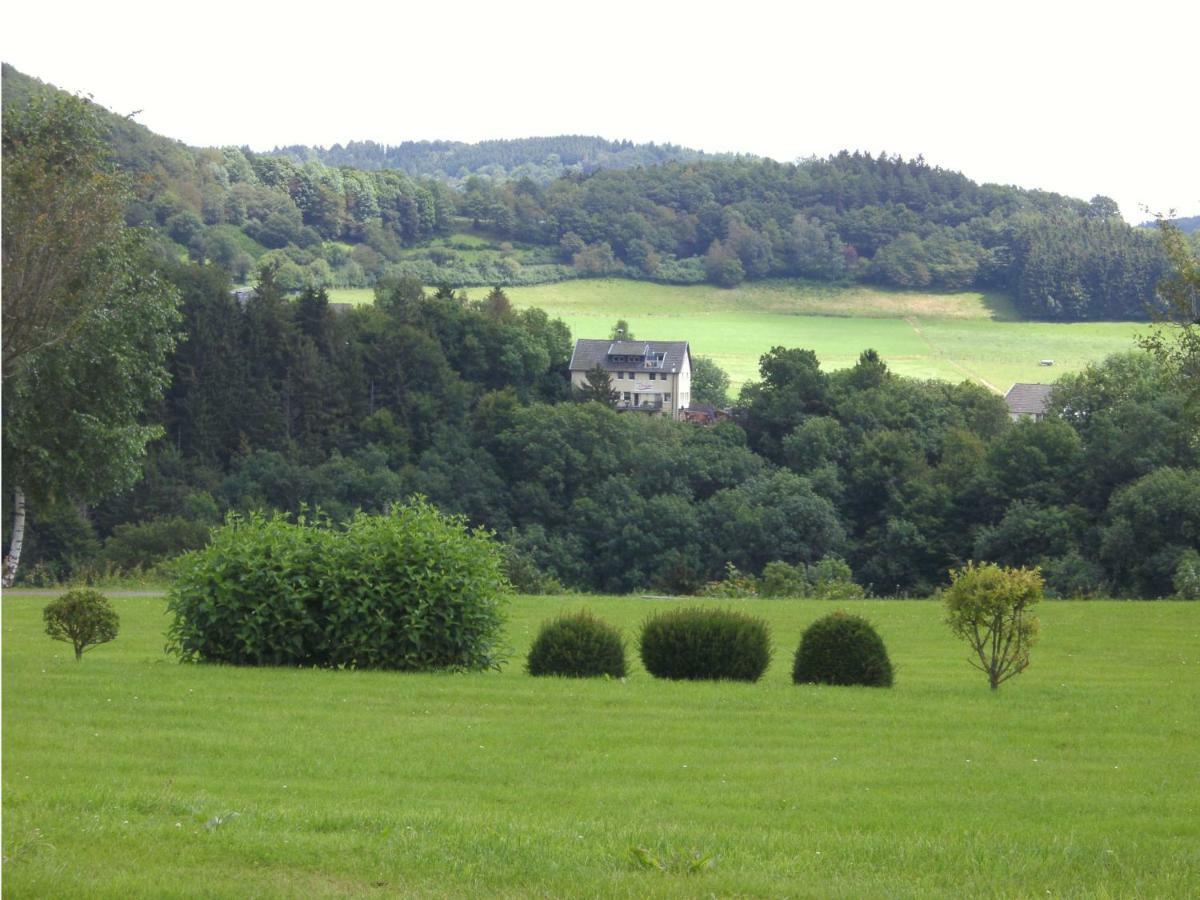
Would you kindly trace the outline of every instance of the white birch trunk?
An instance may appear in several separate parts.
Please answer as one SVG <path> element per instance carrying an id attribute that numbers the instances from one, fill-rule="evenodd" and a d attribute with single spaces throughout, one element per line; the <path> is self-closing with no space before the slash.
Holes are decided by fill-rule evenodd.
<path id="1" fill-rule="evenodd" d="M 3 574 L 0 583 L 5 588 L 12 587 L 18 570 L 23 543 L 26 515 L 26 504 L 24 492 L 18 486 L 14 491 L 14 509 L 13 530 L 9 553 L 4 557 Z"/>

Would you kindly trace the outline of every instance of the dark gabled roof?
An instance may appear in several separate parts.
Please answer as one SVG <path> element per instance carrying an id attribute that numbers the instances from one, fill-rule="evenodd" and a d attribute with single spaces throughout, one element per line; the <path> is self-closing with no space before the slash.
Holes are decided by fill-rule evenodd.
<path id="1" fill-rule="evenodd" d="M 588 339 L 581 339 L 576 342 L 569 366 L 570 371 L 587 371 L 599 365 L 607 371 L 643 370 L 669 372 L 680 372 L 685 359 L 691 359 L 687 341 L 619 341 Z M 609 356 L 654 358 L 656 354 L 663 354 L 662 364 L 647 368 L 640 362 L 613 362 Z"/>
<path id="2" fill-rule="evenodd" d="M 687 412 L 706 414 L 710 417 L 715 417 L 716 412 L 716 408 L 710 404 L 693 402 L 686 407 Z"/>
<path id="3" fill-rule="evenodd" d="M 1014 383 L 1005 396 L 1005 401 L 1011 413 L 1019 415 L 1043 415 L 1047 412 L 1049 398 L 1054 386 L 1045 384 L 1027 383 Z"/>

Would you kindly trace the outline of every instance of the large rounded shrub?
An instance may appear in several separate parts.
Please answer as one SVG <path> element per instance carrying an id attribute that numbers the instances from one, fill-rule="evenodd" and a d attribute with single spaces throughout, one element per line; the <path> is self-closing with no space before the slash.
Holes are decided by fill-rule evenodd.
<path id="1" fill-rule="evenodd" d="M 766 621 L 741 612 L 712 608 L 692 607 L 666 611 L 650 617 L 643 625 L 640 644 L 641 659 L 647 671 L 659 678 L 696 680 L 732 680 L 757 681 L 765 671 L 770 661 L 770 635 Z"/>
<path id="2" fill-rule="evenodd" d="M 397 669 L 401 670 L 480 669 L 497 666 L 505 582 L 498 545 L 482 530 L 469 530 L 461 517 L 445 516 L 420 498 L 383 516 L 358 514 L 342 528 L 303 520 L 292 524 L 283 515 L 234 517 L 214 532 L 209 546 L 183 557 L 167 606 L 174 617 L 168 631 L 169 645 L 184 660 L 238 664 Z"/>
<path id="3" fill-rule="evenodd" d="M 883 641 L 868 621 L 861 617 L 841 612 L 836 612 L 814 622 L 804 633 L 794 659 L 793 678 L 794 683 L 822 683 L 836 685 L 857 685 L 888 687 L 892 686 L 894 673 Z"/>
<path id="4" fill-rule="evenodd" d="M 527 661 L 527 671 L 534 676 L 551 675 L 582 677 L 608 676 L 618 678 L 626 674 L 625 647 L 620 634 L 615 628 L 585 610 L 572 614 L 564 615 L 543 624 L 531 647 Z"/>

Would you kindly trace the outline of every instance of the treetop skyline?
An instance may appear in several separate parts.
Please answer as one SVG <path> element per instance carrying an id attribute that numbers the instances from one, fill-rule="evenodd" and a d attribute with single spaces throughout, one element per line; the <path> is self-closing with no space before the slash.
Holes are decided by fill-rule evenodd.
<path id="1" fill-rule="evenodd" d="M 1069 3 L 1046 7 L 1018 1 L 998 11 L 967 12 L 930 0 L 900 7 L 871 3 L 851 9 L 784 9 L 751 0 L 733 15 L 701 16 L 675 8 L 615 2 L 601 15 L 571 14 L 531 0 L 496 8 L 375 10 L 353 54 L 329 43 L 328 30 L 308 16 L 280 16 L 274 8 L 219 2 L 188 22 L 188 41 L 179 40 L 169 18 L 136 14 L 135 3 L 72 10 L 73 29 L 56 27 L 60 9 L 27 5 L 7 14 L 1 56 L 22 70 L 126 114 L 135 110 L 150 129 L 194 146 L 245 145 L 262 152 L 276 146 L 445 139 L 469 142 L 540 135 L 591 134 L 643 143 L 674 143 L 710 153 L 748 153 L 785 162 L 847 150 L 923 157 L 978 180 L 1085 197 L 1112 195 L 1128 222 L 1141 222 L 1151 212 L 1200 213 L 1200 194 L 1189 147 L 1171 129 L 1189 82 L 1190 36 L 1196 33 L 1200 12 L 1183 4 L 1140 9 L 1135 17 Z M 396 40 L 396 53 L 379 52 L 374 38 Z"/>

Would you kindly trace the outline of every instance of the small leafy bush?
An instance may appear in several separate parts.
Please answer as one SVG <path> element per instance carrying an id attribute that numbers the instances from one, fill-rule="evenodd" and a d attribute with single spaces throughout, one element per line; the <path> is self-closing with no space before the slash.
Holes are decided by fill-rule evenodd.
<path id="1" fill-rule="evenodd" d="M 527 660 L 527 670 L 532 676 L 553 675 L 573 677 L 590 677 L 607 676 L 615 678 L 624 677 L 627 668 L 624 643 L 618 630 L 585 610 L 544 622 L 532 645 Z"/>
<path id="2" fill-rule="evenodd" d="M 762 574 L 760 592 L 762 596 L 772 598 L 800 598 L 809 596 L 810 587 L 803 564 L 794 566 L 782 561 L 771 561 L 765 566 Z"/>
<path id="3" fill-rule="evenodd" d="M 1200 552 L 1190 549 L 1181 554 L 1176 567 L 1173 582 L 1176 598 L 1188 600 L 1200 600 Z"/>
<path id="4" fill-rule="evenodd" d="M 640 644 L 640 655 L 646 670 L 655 677 L 672 679 L 757 681 L 765 672 L 770 660 L 770 638 L 768 624 L 761 619 L 731 610 L 693 607 L 666 611 L 650 617 L 643 625 Z"/>
<path id="5" fill-rule="evenodd" d="M 810 596 L 816 599 L 845 600 L 865 598 L 866 593 L 862 587 L 854 582 L 851 567 L 843 560 L 835 556 L 827 556 L 807 567 L 806 575 L 811 587 Z"/>
<path id="6" fill-rule="evenodd" d="M 860 599 L 866 595 L 864 589 L 853 581 L 853 574 L 848 564 L 836 556 L 827 556 L 809 566 L 799 563 L 793 566 L 781 561 L 774 561 L 767 564 L 763 571 L 759 592 L 761 596 L 773 598 L 803 598 L 839 600 Z"/>
<path id="7" fill-rule="evenodd" d="M 725 579 L 718 581 L 707 582 L 699 592 L 700 596 L 712 598 L 739 599 L 758 596 L 758 585 L 754 576 L 742 572 L 729 561 L 725 567 Z"/>
<path id="8" fill-rule="evenodd" d="M 185 660 L 238 664 L 397 669 L 401 670 L 482 669 L 498 666 L 503 595 L 509 590 L 501 571 L 501 551 L 486 531 L 468 529 L 461 517 L 445 516 L 419 497 L 379 517 L 358 513 L 341 529 L 302 518 L 293 524 L 282 515 L 230 517 L 225 526 L 214 531 L 208 547 L 184 556 L 167 604 L 174 618 L 168 630 L 168 647 Z"/>
<path id="9" fill-rule="evenodd" d="M 42 612 L 47 635 L 56 640 L 67 642 L 73 645 L 76 660 L 80 661 L 84 651 L 97 645 L 116 640 L 119 628 L 119 617 L 106 597 L 94 590 L 76 589 L 67 592 L 47 605 Z"/>
<path id="10" fill-rule="evenodd" d="M 816 621 L 805 631 L 794 658 L 793 683 L 821 683 L 835 685 L 860 685 L 878 687 L 889 687 L 893 685 L 894 672 L 883 641 L 868 621 L 861 617 L 841 612 L 835 612 Z"/>

